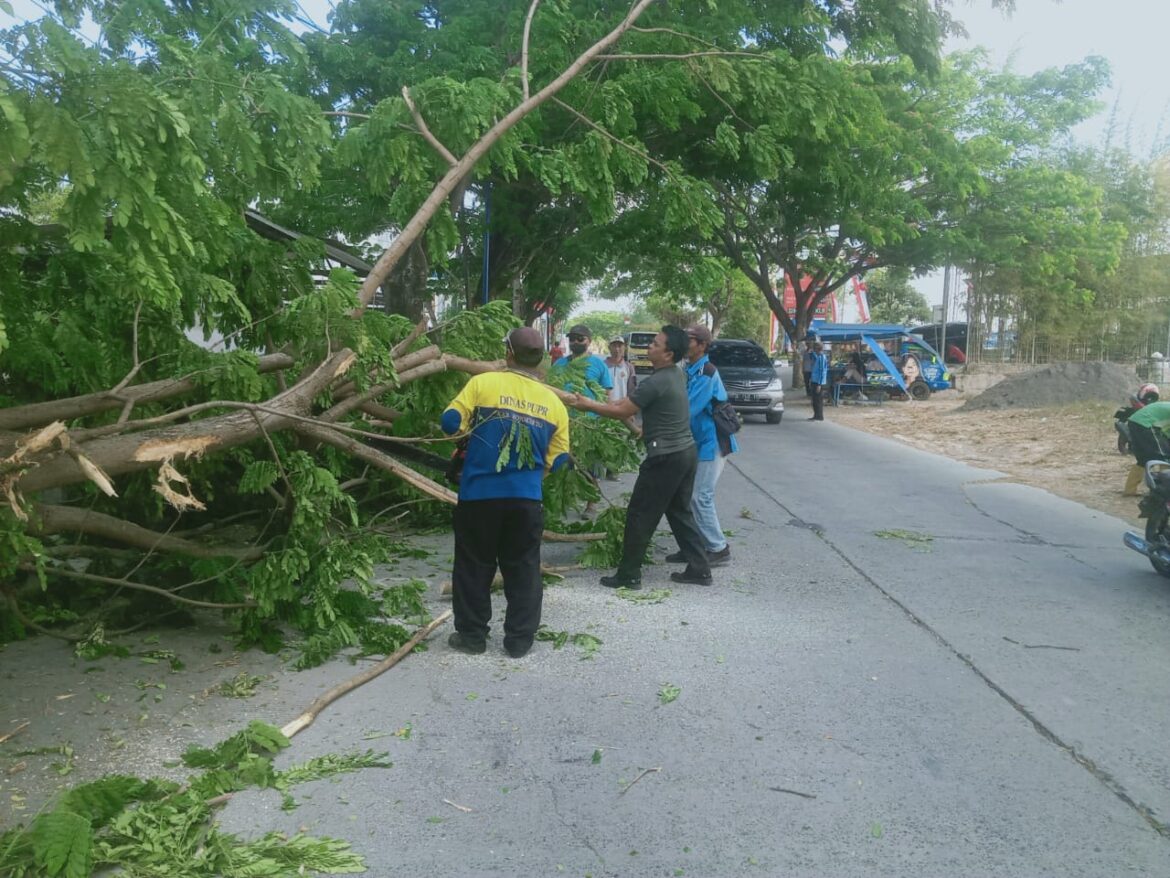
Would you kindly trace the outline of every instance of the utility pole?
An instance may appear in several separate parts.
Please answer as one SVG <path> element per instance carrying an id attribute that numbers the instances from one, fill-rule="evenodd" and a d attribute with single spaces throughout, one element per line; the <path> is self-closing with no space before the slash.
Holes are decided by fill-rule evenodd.
<path id="1" fill-rule="evenodd" d="M 941 340 L 938 347 L 939 352 L 942 356 L 944 369 L 945 367 L 947 340 L 947 331 L 949 316 L 950 297 L 952 278 L 952 267 L 948 264 L 944 270 L 944 278 L 942 308 L 942 319 L 941 332 L 939 337 Z"/>

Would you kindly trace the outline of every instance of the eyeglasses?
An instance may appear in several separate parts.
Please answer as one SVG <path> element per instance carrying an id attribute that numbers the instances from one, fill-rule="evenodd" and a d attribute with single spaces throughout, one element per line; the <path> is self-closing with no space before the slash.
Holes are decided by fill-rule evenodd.
<path id="1" fill-rule="evenodd" d="M 510 336 L 506 336 L 501 340 L 505 347 L 511 349 Z"/>
<path id="2" fill-rule="evenodd" d="M 586 341 L 590 338 L 588 336 L 580 335 L 569 335 L 568 337 L 570 341 Z"/>

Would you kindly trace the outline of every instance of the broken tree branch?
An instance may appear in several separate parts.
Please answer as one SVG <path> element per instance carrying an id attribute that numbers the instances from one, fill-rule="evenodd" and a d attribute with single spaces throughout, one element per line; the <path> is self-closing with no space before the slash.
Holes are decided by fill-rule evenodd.
<path id="1" fill-rule="evenodd" d="M 655 767 L 642 770 L 640 774 L 636 777 L 618 794 L 623 795 L 634 785 L 647 775 L 651 773 L 656 773 L 661 771 L 662 767 Z"/>
<path id="2" fill-rule="evenodd" d="M 701 57 L 745 57 L 757 60 L 766 60 L 766 56 L 757 53 L 733 51 L 715 50 L 709 51 L 676 54 L 662 53 L 653 53 L 645 54 L 637 53 L 615 54 L 600 54 L 595 56 L 594 60 L 618 61 L 623 60 L 683 60 Z"/>
<path id="3" fill-rule="evenodd" d="M 191 375 L 180 378 L 163 380 L 125 387 L 118 394 L 119 399 L 111 396 L 111 391 L 106 391 L 0 410 L 0 430 L 26 430 L 59 420 L 67 421 L 120 408 L 127 399 L 137 404 L 156 402 L 195 391 L 198 386 Z M 294 364 L 294 359 L 286 353 L 276 353 L 260 357 L 257 370 L 262 374 L 289 368 Z"/>
<path id="4" fill-rule="evenodd" d="M 251 601 L 239 603 L 220 603 L 201 601 L 181 596 L 165 589 L 124 579 L 95 575 L 58 567 L 49 567 L 44 570 L 46 576 L 58 576 L 120 587 L 157 594 L 175 602 L 191 606 L 210 609 L 241 609 L 255 607 L 255 603 Z M 19 567 L 27 572 L 35 572 L 35 566 L 27 564 L 23 564 Z"/>
<path id="5" fill-rule="evenodd" d="M 406 643 L 387 658 L 370 668 L 331 688 L 312 702 L 309 707 L 292 721 L 282 727 L 281 732 L 290 739 L 298 733 L 308 727 L 325 708 L 343 696 L 380 675 L 391 668 L 412 651 L 418 644 L 452 616 L 452 612 L 448 610 L 441 614 L 417 632 Z"/>
<path id="6" fill-rule="evenodd" d="M 140 433 L 100 438 L 83 443 L 79 451 L 103 472 L 112 477 L 127 473 L 159 468 L 165 461 L 239 446 L 257 439 L 260 434 L 251 411 L 242 407 L 232 413 L 176 426 Z M 276 431 L 286 428 L 296 416 L 303 416 L 310 411 L 314 399 L 337 378 L 351 367 L 355 359 L 353 352 L 347 349 L 334 354 L 287 391 L 274 397 L 263 407 L 249 406 L 263 412 L 262 423 L 267 430 Z M 21 475 L 17 487 L 28 493 L 80 482 L 86 478 L 74 460 L 67 456 L 58 456 Z"/>
<path id="7" fill-rule="evenodd" d="M 427 323 L 427 319 L 423 317 L 415 326 L 408 335 L 391 349 L 390 356 L 391 360 L 396 360 L 407 352 L 410 346 L 422 333 L 426 331 Z"/>
<path id="8" fill-rule="evenodd" d="M 183 538 L 160 533 L 101 512 L 66 506 L 46 504 L 38 504 L 33 507 L 33 524 L 29 532 L 39 537 L 59 533 L 80 533 L 146 550 L 179 553 L 198 558 L 216 558 L 227 557 L 245 561 L 258 560 L 264 553 L 263 547 L 217 547 L 194 542 Z"/>
<path id="9" fill-rule="evenodd" d="M 521 58 L 522 97 L 526 102 L 530 97 L 530 89 L 528 69 L 529 49 L 531 25 L 540 0 L 532 0 L 526 18 L 523 31 Z"/>
<path id="10" fill-rule="evenodd" d="M 440 142 L 430 130 L 420 112 L 411 97 L 409 89 L 405 84 L 401 89 L 401 93 L 419 132 L 423 137 L 450 166 L 456 165 L 458 161 L 454 155 Z"/>
<path id="11" fill-rule="evenodd" d="M 378 468 L 396 475 L 412 487 L 435 499 L 452 505 L 457 502 L 457 496 L 447 488 L 408 467 L 382 452 L 339 432 L 331 426 L 325 424 L 300 422 L 293 426 L 295 431 L 310 438 L 339 449 Z"/>
<path id="12" fill-rule="evenodd" d="M 608 139 L 663 171 L 667 176 L 672 178 L 675 176 L 667 166 L 653 158 L 645 152 L 636 148 L 622 140 L 571 106 L 557 98 L 552 98 L 554 102 Z"/>
<path id="13" fill-rule="evenodd" d="M 561 90 L 601 53 L 614 44 L 655 0 L 636 0 L 621 22 L 579 56 L 558 76 L 541 90 L 519 104 L 484 133 L 438 182 L 398 236 L 381 255 L 363 282 L 359 294 L 358 313 L 369 305 L 379 287 L 383 284 L 406 253 L 420 237 L 432 218 L 458 185 L 501 138 L 506 133 L 524 118 Z"/>

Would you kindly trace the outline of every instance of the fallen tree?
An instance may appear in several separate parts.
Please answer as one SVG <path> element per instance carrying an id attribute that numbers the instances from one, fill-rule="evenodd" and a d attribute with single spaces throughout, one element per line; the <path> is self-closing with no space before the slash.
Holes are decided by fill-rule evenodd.
<path id="1" fill-rule="evenodd" d="M 160 600 L 239 613 L 246 635 L 262 643 L 276 635 L 274 621 L 291 622 L 307 634 L 305 661 L 310 664 L 349 644 L 381 652 L 406 629 L 370 619 L 376 608 L 373 566 L 394 551 L 385 534 L 362 532 L 359 509 L 394 498 L 446 508 L 457 500 L 452 489 L 393 451 L 419 444 L 451 445 L 437 430 L 437 415 L 467 375 L 504 368 L 503 361 L 465 356 L 486 338 L 497 339 L 515 322 L 504 304 L 461 315 L 433 335 L 461 353 L 446 353 L 418 328 L 396 321 L 387 365 L 374 369 L 349 347 L 331 352 L 281 391 L 274 375 L 295 365 L 293 359 L 253 358 L 253 370 L 276 391 L 257 402 L 198 398 L 208 390 L 188 376 L 119 388 L 118 394 L 150 409 L 164 402 L 177 407 L 140 417 L 108 393 L 5 409 L 6 423 L 40 428 L 21 437 L 8 431 L 0 440 L 0 493 L 9 505 L 3 518 L 12 552 L 0 569 L 17 624 L 31 617 L 20 610 L 15 577 L 34 572 L 42 583 L 63 582 L 87 588 L 134 590 L 137 608 Z M 593 485 L 582 472 L 554 479 L 550 500 L 554 523 L 577 499 L 593 498 Z M 611 465 L 630 465 L 633 441 L 603 425 L 575 418 L 576 429 L 601 430 L 621 452 Z M 235 530 L 232 541 L 214 523 L 228 518 L 230 512 L 268 523 Z M 431 428 L 399 437 L 385 428 L 425 414 Z M 419 608 L 420 583 L 411 583 L 399 608 L 408 613 Z M 548 532 L 546 539 L 592 540 L 604 534 Z M 387 426 L 374 427 L 365 408 L 396 416 Z M 236 492 L 225 495 L 224 468 L 236 469 Z M 65 411 L 86 413 L 69 422 L 38 423 Z M 356 322 L 385 323 L 384 315 L 371 314 Z M 145 584 L 166 571 L 167 586 Z M 432 460 L 445 464 L 445 454 L 429 453 Z M 162 502 L 142 503 L 148 492 Z M 85 627 L 69 637 L 83 639 Z"/>
<path id="2" fill-rule="evenodd" d="M 654 1 L 637 0 L 607 29 L 589 39 L 543 87 L 529 89 L 529 33 L 539 2 L 528 9 L 515 104 L 495 121 L 484 121 L 457 158 L 436 140 L 408 90 L 401 98 L 418 133 L 450 164 L 362 282 L 344 249 L 270 224 L 257 235 L 257 209 L 313 189 L 344 139 L 328 120 L 340 118 L 288 84 L 304 77 L 296 40 L 263 5 L 239 9 L 235 17 L 187 7 L 122 16 L 97 0 L 83 5 L 106 27 L 98 44 L 48 18 L 7 31 L 14 61 L 0 72 L 0 387 L 0 590 L 0 640 L 50 628 L 101 651 L 105 632 L 186 606 L 223 610 L 237 616 L 243 641 L 271 646 L 288 629 L 300 630 L 303 663 L 310 665 L 344 646 L 392 653 L 406 632 L 388 620 L 417 615 L 422 584 L 377 582 L 375 566 L 406 548 L 388 510 L 410 508 L 413 523 L 444 522 L 455 496 L 440 478 L 452 441 L 437 431 L 437 417 L 469 374 L 502 367 L 500 338 L 517 322 L 507 305 L 491 305 L 430 326 L 368 308 L 372 296 L 495 145 L 623 35 Z M 629 466 L 634 442 L 611 424 L 580 424 L 584 465 Z M 550 521 L 558 527 L 571 507 L 597 495 L 587 476 L 561 473 L 549 482 Z M 322 277 L 321 266 L 340 260 L 345 267 Z M 192 52 L 171 51 L 180 32 Z M 546 538 L 589 539 L 589 535 L 548 533 Z"/>

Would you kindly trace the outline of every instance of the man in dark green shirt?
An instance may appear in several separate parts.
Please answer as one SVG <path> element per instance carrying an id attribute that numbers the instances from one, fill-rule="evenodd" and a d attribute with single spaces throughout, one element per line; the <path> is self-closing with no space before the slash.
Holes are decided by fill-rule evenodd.
<path id="1" fill-rule="evenodd" d="M 601 584 L 607 587 L 640 588 L 642 560 L 655 530 L 664 514 L 687 562 L 686 570 L 670 574 L 675 582 L 711 585 L 712 578 L 704 544 L 693 518 L 690 502 L 697 465 L 697 452 L 691 431 L 686 376 L 678 364 L 686 359 L 689 338 L 682 329 L 669 325 L 663 327 L 649 347 L 648 356 L 655 371 L 639 383 L 632 396 L 614 403 L 603 403 L 578 395 L 573 407 L 618 420 L 625 420 L 640 412 L 647 456 L 640 468 L 627 511 L 622 557 L 615 575 L 601 577 Z"/>

